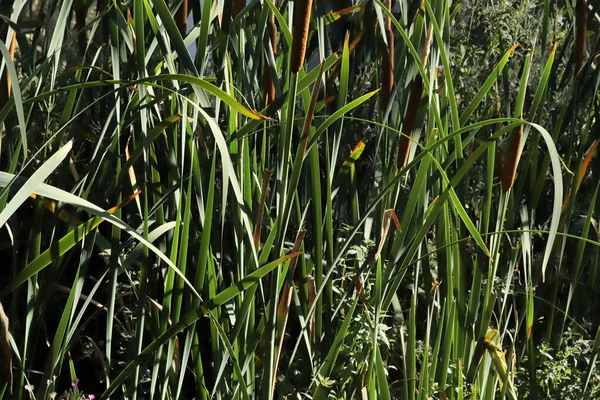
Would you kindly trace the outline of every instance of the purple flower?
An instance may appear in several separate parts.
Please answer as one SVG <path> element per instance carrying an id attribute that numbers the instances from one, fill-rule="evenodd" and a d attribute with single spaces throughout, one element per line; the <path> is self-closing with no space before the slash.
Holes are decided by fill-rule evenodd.
<path id="1" fill-rule="evenodd" d="M 78 388 L 79 378 L 78 379 L 77 377 L 75 381 L 71 383 L 72 388 Z"/>
<path id="2" fill-rule="evenodd" d="M 91 394 L 87 397 L 87 400 L 93 400 L 95 399 L 95 395 Z"/>

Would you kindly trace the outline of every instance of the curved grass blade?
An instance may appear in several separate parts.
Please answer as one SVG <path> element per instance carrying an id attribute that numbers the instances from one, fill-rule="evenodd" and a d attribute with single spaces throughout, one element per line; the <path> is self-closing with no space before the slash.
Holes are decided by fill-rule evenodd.
<path id="1" fill-rule="evenodd" d="M 209 80 L 188 75 L 180 74 L 161 74 L 146 77 L 131 81 L 126 81 L 113 79 L 98 81 L 92 81 L 70 85 L 43 93 L 25 101 L 25 104 L 37 102 L 51 96 L 67 91 L 108 86 L 120 85 L 121 87 L 115 90 L 126 88 L 133 88 L 138 85 L 147 84 L 163 89 L 168 89 L 156 84 L 157 81 L 178 82 L 184 82 L 201 89 L 213 95 L 228 105 L 234 110 L 250 118 L 259 121 L 268 118 L 254 110 L 249 109 L 241 104 L 230 95 L 210 82 Z"/>
<path id="2" fill-rule="evenodd" d="M 552 166 L 554 189 L 554 194 L 551 221 L 548 238 L 542 264 L 542 277 L 545 282 L 545 273 L 550 257 L 555 238 L 556 238 L 560 220 L 561 210 L 563 195 L 563 184 L 560 157 L 551 135 L 541 126 L 535 123 L 528 123 L 532 126 L 541 134 L 547 146 Z"/>
<path id="3" fill-rule="evenodd" d="M 36 194 L 55 199 L 78 207 L 88 212 L 104 219 L 116 226 L 122 229 L 130 235 L 141 242 L 145 246 L 154 253 L 171 268 L 173 268 L 180 278 L 184 281 L 191 291 L 196 297 L 200 297 L 199 293 L 189 281 L 179 270 L 171 260 L 155 246 L 147 240 L 128 224 L 94 204 L 82 198 L 47 184 L 40 184 L 35 191 Z M 12 181 L 15 175 L 0 171 L 0 186 L 6 186 Z M 17 178 L 16 181 L 22 184 L 23 178 Z"/>
<path id="4" fill-rule="evenodd" d="M 43 165 L 38 168 L 19 190 L 2 211 L 0 214 L 0 228 L 4 225 L 13 214 L 30 195 L 48 176 L 54 172 L 67 155 L 72 148 L 73 142 L 70 141 L 49 158 Z"/>

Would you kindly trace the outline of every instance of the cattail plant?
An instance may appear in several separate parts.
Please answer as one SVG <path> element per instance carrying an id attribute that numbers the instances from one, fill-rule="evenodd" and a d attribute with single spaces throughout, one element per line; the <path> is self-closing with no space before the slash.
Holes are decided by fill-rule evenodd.
<path id="1" fill-rule="evenodd" d="M 269 105 L 275 98 L 276 93 L 270 70 L 268 65 L 266 55 L 264 58 L 263 83 L 263 87 L 265 98 L 265 105 Z M 278 54 L 277 53 L 277 30 L 275 22 L 275 18 L 274 13 L 270 10 L 269 15 L 267 28 L 272 48 L 274 55 Z"/>
<path id="2" fill-rule="evenodd" d="M 291 68 L 292 72 L 297 73 L 302 67 L 304 62 L 308 38 L 309 26 L 311 16 L 312 4 L 312 0 L 296 0 L 294 9 L 293 32 L 293 39 L 291 59 Z"/>
<path id="3" fill-rule="evenodd" d="M 394 79 L 394 36 L 391 27 L 391 18 L 386 18 L 385 31 L 388 47 L 387 51 L 384 51 L 382 56 L 381 79 L 381 108 L 384 113 L 387 108 L 392 91 Z M 391 0 L 387 0 L 386 6 L 391 12 Z"/>
<path id="4" fill-rule="evenodd" d="M 576 10 L 577 14 L 576 21 L 577 27 L 576 38 L 575 61 L 576 66 L 575 69 L 575 74 L 578 75 L 582 67 L 584 61 L 586 40 L 587 30 L 587 10 L 588 12 L 587 0 L 577 0 Z"/>
<path id="5" fill-rule="evenodd" d="M 514 184 L 517 168 L 521 154 L 521 147 L 523 136 L 523 125 L 521 125 L 512 131 L 509 143 L 504 160 L 504 164 L 502 168 L 502 175 L 501 179 L 502 183 L 502 190 L 506 193 Z"/>
<path id="6" fill-rule="evenodd" d="M 405 166 L 407 163 L 410 150 L 411 139 L 415 128 L 416 120 L 423 91 L 423 81 L 421 76 L 418 72 L 411 87 L 411 91 L 402 129 L 403 135 L 400 137 L 398 149 L 397 168 L 399 169 Z M 422 57 L 422 63 L 424 67 L 428 57 L 433 31 L 433 25 L 429 24 L 427 39 L 426 40 Z"/>
<path id="7" fill-rule="evenodd" d="M 0 124 L 10 129 L 0 136 L 0 257 L 5 267 L 0 282 L 0 398 L 49 398 L 79 377 L 86 390 L 102 397 L 288 399 L 300 392 L 313 399 L 342 398 L 461 398 L 538 397 L 548 389 L 542 378 L 549 359 L 538 346 L 558 337 L 599 301 L 554 295 L 566 280 L 559 274 L 549 274 L 550 285 L 537 284 L 562 243 L 574 267 L 567 281 L 572 290 L 600 291 L 592 225 L 596 202 L 594 165 L 600 146 L 594 130 L 595 80 L 591 58 L 600 48 L 592 41 L 566 52 L 524 50 L 509 64 L 512 47 L 493 65 L 505 26 L 481 38 L 465 30 L 470 19 L 485 27 L 491 20 L 486 4 L 466 10 L 440 2 L 403 4 L 400 25 L 389 11 L 395 1 L 306 0 L 270 1 L 209 0 L 194 18 L 195 54 L 182 36 L 198 4 L 189 0 L 131 1 L 132 6 L 115 9 L 109 0 L 16 2 L 21 14 L 4 12 L 10 0 L 0 0 L 0 13 L 24 29 L 0 28 L 2 70 Z M 533 24 L 523 37 L 528 48 L 538 26 L 540 7 L 523 16 L 504 2 L 492 10 Z M 592 374 L 579 368 L 574 381 L 583 387 L 586 376 L 595 389 L 581 392 L 581 398 L 597 398 L 600 377 L 594 364 L 580 358 Z M 584 35 L 585 17 L 578 15 L 575 28 L 565 18 L 548 20 L 557 37 Z M 533 135 L 521 171 L 531 164 L 534 178 L 515 183 L 527 119 Z M 577 95 L 565 97 L 575 60 L 578 53 Z M 563 342 L 594 339 L 585 325 Z M 427 148 L 409 163 L 420 130 Z M 50 37 L 42 20 L 51 9 L 56 33 Z M 586 208 L 590 210 L 584 226 L 568 224 Z M 566 323 L 551 322 L 550 310 L 563 310 Z M 569 239 L 557 244 L 557 232 L 570 232 Z M 63 35 L 76 14 L 74 35 Z M 561 164 L 579 173 L 568 180 Z M 320 19 L 318 30 L 313 27 L 312 6 Z M 575 13 L 585 13 L 585 1 L 579 0 Z M 556 3 L 557 16 L 566 14 L 565 5 Z M 572 141 L 572 157 L 560 159 Z M 490 37 L 489 54 L 479 52 Z M 403 135 L 386 134 L 386 124 Z M 9 396 L 12 373 L 15 395 Z M 495 155 L 502 138 L 502 157 Z M 519 235 L 501 234 L 518 229 Z"/>

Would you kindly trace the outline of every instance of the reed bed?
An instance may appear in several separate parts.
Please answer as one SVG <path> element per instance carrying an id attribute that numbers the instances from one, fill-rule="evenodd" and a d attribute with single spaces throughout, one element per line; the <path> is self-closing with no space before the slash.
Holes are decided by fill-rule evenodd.
<path id="1" fill-rule="evenodd" d="M 472 2 L 312 1 L 155 0 L 105 1 L 15 0 L 1 3 L 0 219 L 0 397 L 20 399 L 89 398 L 258 399 L 590 399 L 599 398 L 600 276 L 598 127 L 597 2 L 559 3 Z"/>

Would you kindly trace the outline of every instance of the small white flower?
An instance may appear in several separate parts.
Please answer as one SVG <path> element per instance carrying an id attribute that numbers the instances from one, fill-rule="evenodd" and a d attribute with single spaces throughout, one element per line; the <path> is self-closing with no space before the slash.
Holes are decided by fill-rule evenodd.
<path id="1" fill-rule="evenodd" d="M 54 400 L 56 398 L 57 394 L 57 392 L 53 392 L 49 394 L 51 400 Z"/>
<path id="2" fill-rule="evenodd" d="M 29 383 L 25 385 L 25 389 L 31 393 L 32 391 L 33 393 L 34 386 L 31 384 Z"/>

